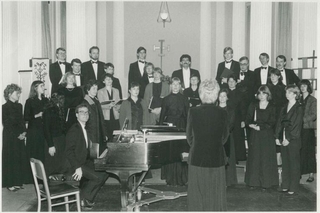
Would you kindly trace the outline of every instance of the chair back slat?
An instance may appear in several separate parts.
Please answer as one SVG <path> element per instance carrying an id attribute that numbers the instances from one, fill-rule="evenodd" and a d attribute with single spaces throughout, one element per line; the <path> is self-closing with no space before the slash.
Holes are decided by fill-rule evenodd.
<path id="1" fill-rule="evenodd" d="M 39 160 L 32 158 L 30 158 L 30 162 L 34 179 L 37 191 L 39 193 L 43 194 L 44 191 L 48 198 L 49 196 L 50 198 L 50 193 L 49 189 L 46 175 L 44 167 L 42 162 Z M 38 180 L 39 179 L 43 181 L 44 190 L 40 190 Z"/>

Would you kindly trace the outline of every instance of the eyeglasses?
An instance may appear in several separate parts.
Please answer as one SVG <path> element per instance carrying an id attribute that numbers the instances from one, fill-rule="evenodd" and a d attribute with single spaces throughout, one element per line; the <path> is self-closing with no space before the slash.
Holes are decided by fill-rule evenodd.
<path id="1" fill-rule="evenodd" d="M 246 63 L 241 63 L 239 64 L 244 66 L 245 65 L 249 65 Z"/>
<path id="2" fill-rule="evenodd" d="M 78 113 L 82 115 L 89 115 L 89 111 L 79 111 Z"/>

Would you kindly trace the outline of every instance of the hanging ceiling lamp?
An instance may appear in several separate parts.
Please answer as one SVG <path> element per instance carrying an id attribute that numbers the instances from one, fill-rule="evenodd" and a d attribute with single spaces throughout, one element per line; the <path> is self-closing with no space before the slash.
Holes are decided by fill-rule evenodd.
<path id="1" fill-rule="evenodd" d="M 161 2 L 161 5 L 158 18 L 157 21 L 158 23 L 163 22 L 163 27 L 165 27 L 165 22 L 171 22 L 171 20 L 168 6 L 167 2 Z"/>

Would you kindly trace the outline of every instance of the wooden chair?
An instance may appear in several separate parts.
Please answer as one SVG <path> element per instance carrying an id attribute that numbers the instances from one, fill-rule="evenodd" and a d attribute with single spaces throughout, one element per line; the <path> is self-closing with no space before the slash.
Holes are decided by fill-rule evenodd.
<path id="1" fill-rule="evenodd" d="M 41 208 L 41 201 L 46 200 L 48 201 L 48 211 L 51 212 L 53 206 L 56 206 L 65 204 L 66 208 L 66 211 L 69 211 L 69 203 L 73 203 L 76 202 L 77 204 L 77 209 L 79 213 L 81 211 L 80 202 L 80 193 L 79 189 L 65 183 L 57 185 L 50 186 L 49 187 L 47 178 L 43 164 L 41 161 L 33 158 L 30 159 L 30 160 L 35 186 L 37 194 L 38 202 L 38 206 L 37 211 L 40 212 Z M 52 204 L 52 200 L 59 198 L 63 198 L 62 197 L 64 198 L 64 202 L 56 203 Z M 42 180 L 43 182 L 43 186 L 41 189 L 39 186 L 38 179 Z M 75 199 L 69 201 L 69 200 L 68 196 L 72 196 L 70 195 L 75 195 Z"/>

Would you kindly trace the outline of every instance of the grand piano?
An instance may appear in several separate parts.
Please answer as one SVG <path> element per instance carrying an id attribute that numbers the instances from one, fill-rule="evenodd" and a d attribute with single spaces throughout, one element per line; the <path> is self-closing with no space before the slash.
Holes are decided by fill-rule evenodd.
<path id="1" fill-rule="evenodd" d="M 187 192 L 180 193 L 164 191 L 160 191 L 141 186 L 141 184 L 147 172 L 151 168 L 159 168 L 165 164 L 175 162 L 181 162 L 189 151 L 189 146 L 186 140 L 186 136 L 184 131 L 178 128 L 169 126 L 141 126 L 142 133 L 140 132 L 121 131 L 118 135 L 115 135 L 114 141 L 108 144 L 108 148 L 103 152 L 99 158 L 95 159 L 95 171 L 105 171 L 116 175 L 119 179 L 121 186 L 121 211 L 139 211 L 140 206 L 166 199 L 174 199 L 182 196 L 186 196 Z M 155 196 L 146 200 L 141 200 L 142 192 L 155 194 Z M 141 173 L 139 180 L 135 178 L 137 173 Z"/>

